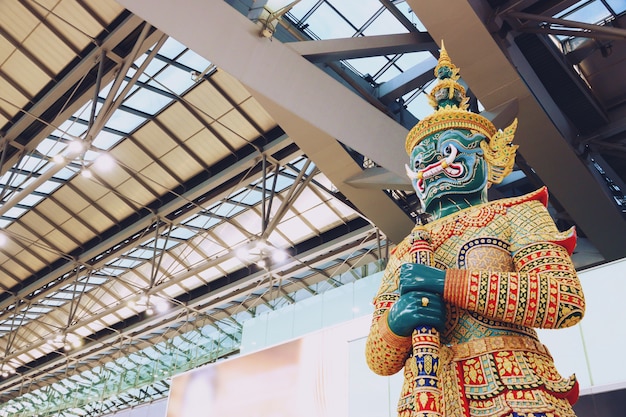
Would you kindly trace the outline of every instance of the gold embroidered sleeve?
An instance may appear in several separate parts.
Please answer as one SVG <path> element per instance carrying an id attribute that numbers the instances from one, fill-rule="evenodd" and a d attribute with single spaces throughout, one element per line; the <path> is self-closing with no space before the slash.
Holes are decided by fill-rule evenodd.
<path id="1" fill-rule="evenodd" d="M 528 327 L 543 328 L 562 328 L 574 325 L 582 319 L 585 308 L 585 304 L 581 286 L 566 250 L 554 243 L 544 242 L 527 246 L 514 256 L 514 262 L 519 272 L 476 271 L 466 270 L 447 270 L 444 298 L 449 302 L 492 319 Z"/>
<path id="2" fill-rule="evenodd" d="M 559 233 L 545 209 L 533 203 L 512 210 L 512 229 L 511 247 L 515 249 L 513 256 L 514 272 L 448 269 L 446 276 L 444 299 L 449 302 L 492 319 L 528 327 L 543 328 L 559 328 L 572 326 L 582 319 L 585 309 L 585 302 L 581 285 L 566 247 L 569 245 L 566 234 Z"/>

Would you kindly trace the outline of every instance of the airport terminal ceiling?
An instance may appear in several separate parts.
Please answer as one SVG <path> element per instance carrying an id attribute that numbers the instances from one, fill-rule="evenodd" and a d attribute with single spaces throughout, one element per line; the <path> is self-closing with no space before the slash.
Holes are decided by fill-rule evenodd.
<path id="1" fill-rule="evenodd" d="M 0 242 L 0 416 L 99 416 L 167 396 L 170 376 L 237 352 L 244 320 L 349 283 L 383 268 L 387 252 L 421 215 L 418 202 L 402 174 L 405 159 L 403 143 L 407 130 L 430 111 L 426 102 L 441 39 L 473 97 L 472 105 L 502 127 L 519 117 L 517 167 L 507 182 L 490 190 L 492 197 L 518 195 L 546 185 L 551 193 L 550 209 L 561 230 L 576 225 L 580 243 L 573 259 L 580 269 L 626 256 L 625 186 L 626 176 L 626 28 L 626 1 L 448 1 L 443 11 L 436 2 L 377 0 L 226 1 L 56 0 L 7 0 L 0 2 Z"/>

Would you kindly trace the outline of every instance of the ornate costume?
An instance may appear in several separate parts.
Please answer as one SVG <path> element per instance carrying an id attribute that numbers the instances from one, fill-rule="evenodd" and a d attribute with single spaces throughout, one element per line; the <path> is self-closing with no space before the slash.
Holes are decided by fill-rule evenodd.
<path id="1" fill-rule="evenodd" d="M 516 124 L 499 133 L 483 118 L 467 111 L 463 105 L 464 94 L 455 83 L 458 71 L 443 51 L 436 73 L 446 81 L 434 89 L 433 100 L 438 102 L 440 110 L 413 128 L 407 139 L 407 149 L 413 166 L 407 169 L 423 205 L 435 213 L 435 221 L 415 228 L 393 251 L 374 302 L 375 310 L 366 348 L 366 358 L 371 369 L 381 375 L 391 375 L 404 368 L 404 383 L 398 406 L 399 416 L 510 417 L 574 417 L 571 406 L 579 396 L 575 377 L 565 378 L 560 376 L 546 347 L 539 342 L 534 328 L 561 328 L 576 324 L 583 317 L 585 305 L 581 286 L 570 258 L 576 239 L 574 231 L 559 232 L 546 209 L 548 194 L 545 188 L 525 196 L 486 202 L 486 187 L 511 171 L 515 149 L 510 143 Z M 440 405 L 420 407 L 420 401 L 426 404 L 424 362 L 413 357 L 418 330 L 411 332 L 427 314 L 422 312 L 436 296 L 445 302 L 445 320 L 435 335 L 440 337 L 439 355 L 429 359 L 437 376 L 436 388 L 442 391 Z M 419 265 L 415 287 L 410 289 L 412 276 L 401 278 L 403 264 L 419 264 L 411 250 L 424 232 L 429 239 L 434 268 Z M 421 305 L 408 312 L 393 306 L 413 291 L 420 291 Z M 419 275 L 421 270 L 439 277 L 435 285 Z M 392 330 L 407 321 L 412 324 L 405 335 Z M 497 166 L 504 152 L 507 162 Z M 451 100 L 457 104 L 441 103 Z M 483 165 L 486 158 L 489 169 Z"/>
<path id="2" fill-rule="evenodd" d="M 524 197 L 502 200 L 469 208 L 426 225 L 431 237 L 437 267 L 452 272 L 445 285 L 444 298 L 447 303 L 447 321 L 442 336 L 441 366 L 446 416 L 509 416 L 536 413 L 561 417 L 574 415 L 570 405 L 578 397 L 575 377 L 563 379 L 555 369 L 549 352 L 538 340 L 533 327 L 556 328 L 570 326 L 581 318 L 584 307 L 582 291 L 569 255 L 575 244 L 574 232 L 559 233 L 544 206 L 547 201 L 547 189 L 543 189 Z M 405 380 L 398 408 L 400 416 L 411 416 L 414 402 L 415 361 L 408 357 L 411 350 L 411 339 L 399 337 L 390 332 L 384 319 L 389 308 L 398 297 L 398 277 L 400 265 L 410 261 L 408 254 L 413 238 L 411 233 L 394 249 L 375 300 L 375 311 L 367 349 L 368 364 L 379 375 L 392 375 L 404 367 Z"/>

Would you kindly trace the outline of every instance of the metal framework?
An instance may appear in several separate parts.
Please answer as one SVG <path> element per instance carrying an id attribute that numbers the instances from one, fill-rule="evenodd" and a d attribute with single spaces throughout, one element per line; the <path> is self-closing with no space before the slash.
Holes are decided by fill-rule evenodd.
<path id="1" fill-rule="evenodd" d="M 415 1 L 363 1 L 358 15 L 341 1 L 300 1 L 277 14 L 252 2 L 223 2 L 208 6 L 198 0 L 184 0 L 185 6 L 164 1 L 148 10 L 134 0 L 63 0 L 50 7 L 37 0 L 4 3 L 0 21 L 0 329 L 0 416 L 100 416 L 167 396 L 170 376 L 239 352 L 242 324 L 248 319 L 319 294 L 381 270 L 392 243 L 402 237 L 420 213 L 417 200 L 400 176 L 404 162 L 401 143 L 408 128 L 429 111 L 424 107 L 439 49 L 430 34 L 439 34 L 435 12 Z M 504 2 L 479 25 L 505 37 L 534 34 L 561 42 L 563 61 L 577 57 L 576 69 L 602 91 L 603 85 L 585 72 L 593 53 L 621 48 L 624 30 L 610 25 L 625 14 L 597 1 L 561 2 L 557 8 L 541 9 L 538 1 Z M 613 230 L 623 228 L 623 174 L 604 151 L 621 150 L 625 125 L 609 114 L 603 125 L 574 141 L 565 133 L 557 139 L 586 149 L 592 170 L 576 165 L 572 170 L 596 178 L 593 192 L 609 197 L 596 203 L 619 220 Z M 463 77 L 492 118 L 507 118 L 514 105 L 503 106 L 482 88 L 453 35 L 449 53 L 460 57 Z M 519 193 L 553 177 L 537 175 L 531 149 L 519 158 L 517 180 L 490 191 L 497 195 Z M 579 260 L 582 266 L 614 257 L 605 238 L 593 242 L 601 250 Z M 592 225 L 573 208 L 554 202 L 557 219 Z M 621 106 L 617 96 L 596 96 L 588 89 L 596 107 Z M 580 23 L 580 16 L 591 8 L 604 11 L 597 20 Z M 206 36 L 201 40 L 188 26 L 205 18 Z M 582 50 L 575 47 L 580 37 L 591 38 L 599 47 Z M 527 111 L 520 94 L 520 111 Z"/>

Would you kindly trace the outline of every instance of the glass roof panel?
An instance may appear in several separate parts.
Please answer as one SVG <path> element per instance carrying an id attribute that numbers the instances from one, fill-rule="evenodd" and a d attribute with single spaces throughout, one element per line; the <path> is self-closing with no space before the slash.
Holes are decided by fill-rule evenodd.
<path id="1" fill-rule="evenodd" d="M 211 213 L 221 217 L 229 218 L 234 216 L 238 213 L 245 209 L 244 207 L 227 202 L 223 202 L 218 205 L 210 209 Z"/>
<path id="2" fill-rule="evenodd" d="M 103 129 L 97 135 L 92 142 L 92 146 L 96 147 L 96 148 L 104 150 L 108 150 L 114 146 L 122 140 L 123 136 L 119 135 L 107 130 Z"/>
<path id="3" fill-rule="evenodd" d="M 330 39 L 347 38 L 352 37 L 358 28 L 349 22 L 341 15 L 325 2 L 324 2 L 304 21 L 299 22 L 303 24 L 308 24 L 313 32 L 322 39 Z"/>
<path id="4" fill-rule="evenodd" d="M 191 50 L 187 50 L 184 54 L 179 57 L 176 61 L 181 64 L 194 69 L 197 71 L 201 72 L 211 66 L 211 62 L 207 60 Z"/>
<path id="5" fill-rule="evenodd" d="M 184 45 L 177 41 L 176 39 L 169 37 L 158 51 L 159 54 L 164 56 L 170 59 L 174 59 L 187 49 Z"/>
<path id="6" fill-rule="evenodd" d="M 556 14 L 555 17 L 561 18 L 569 20 L 587 23 L 597 23 L 602 21 L 611 15 L 610 11 L 607 9 L 601 1 L 587 1 L 581 1 L 560 13 Z"/>
<path id="7" fill-rule="evenodd" d="M 622 0 L 607 0 L 607 2 L 616 14 L 620 14 L 625 12 L 626 10 L 626 1 Z"/>
<path id="8" fill-rule="evenodd" d="M 232 200 L 249 206 L 252 206 L 260 202 L 262 198 L 262 193 L 259 191 L 247 188 L 242 190 L 229 198 Z"/>
<path id="9" fill-rule="evenodd" d="M 190 73 L 188 73 L 174 66 L 169 66 L 152 78 L 147 84 L 164 89 L 167 91 L 180 95 L 194 84 L 195 82 Z M 156 74 L 153 72 L 146 72 L 149 74 Z M 167 85 L 167 89 L 163 87 Z"/>
<path id="10" fill-rule="evenodd" d="M 174 227 L 169 233 L 170 238 L 174 238 L 186 241 L 196 235 L 196 232 L 187 228 L 183 227 Z"/>
<path id="11" fill-rule="evenodd" d="M 34 206 L 45 198 L 44 196 L 40 195 L 31 194 L 21 199 L 20 204 L 21 205 L 26 206 L 30 206 L 30 207 Z"/>
<path id="12" fill-rule="evenodd" d="M 119 109 L 113 113 L 107 123 L 106 126 L 121 132 L 128 133 L 132 132 L 136 128 L 146 120 L 146 119 L 126 111 Z"/>
<path id="13" fill-rule="evenodd" d="M 409 30 L 403 26 L 386 8 L 385 11 L 372 22 L 368 27 L 364 29 L 363 34 L 366 36 L 370 36 L 387 34 L 392 33 L 405 33 Z"/>
<path id="14" fill-rule="evenodd" d="M 63 184 L 57 181 L 47 180 L 49 181 L 46 181 L 38 187 L 35 191 L 41 193 L 46 194 L 50 194 L 57 189 Z"/>
<path id="15" fill-rule="evenodd" d="M 85 126 L 81 124 L 76 122 L 76 119 L 70 118 L 55 129 L 52 133 L 53 136 L 62 137 L 67 139 L 80 137 L 86 130 Z"/>
<path id="16" fill-rule="evenodd" d="M 353 25 L 360 29 L 382 6 L 380 0 L 342 0 L 340 1 L 336 1 L 330 2 L 337 12 L 344 16 L 345 18 L 349 18 Z"/>
<path id="17" fill-rule="evenodd" d="M 27 211 L 27 209 L 21 208 L 17 207 L 13 207 L 6 211 L 3 217 L 16 219 L 18 218 Z"/>
<path id="18" fill-rule="evenodd" d="M 154 115 L 173 100 L 168 97 L 157 93 L 144 88 L 140 88 L 124 101 L 125 106 L 131 107 L 147 114 Z"/>
<path id="19" fill-rule="evenodd" d="M 37 147 L 36 150 L 42 154 L 48 156 L 53 156 L 58 154 L 62 152 L 67 145 L 57 136 L 52 136 L 51 136 L 42 140 Z"/>

